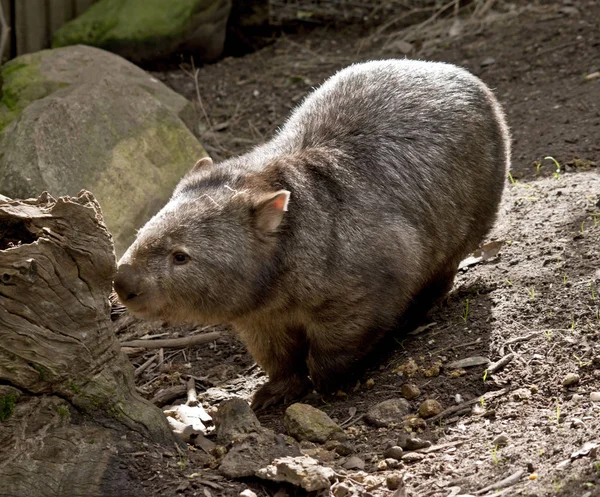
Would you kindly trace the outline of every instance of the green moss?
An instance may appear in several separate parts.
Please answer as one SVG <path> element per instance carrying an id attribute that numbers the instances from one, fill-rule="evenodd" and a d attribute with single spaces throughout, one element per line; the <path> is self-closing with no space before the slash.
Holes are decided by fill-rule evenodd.
<path id="1" fill-rule="evenodd" d="M 17 399 L 17 395 L 13 393 L 8 394 L 0 397 L 0 421 L 4 421 L 9 418 L 12 414 L 14 410 L 16 403 Z"/>
<path id="2" fill-rule="evenodd" d="M 166 2 L 162 0 L 100 0 L 87 10 L 84 14 L 63 26 L 55 33 L 52 44 L 53 48 L 76 44 L 85 44 L 108 49 L 127 43 L 139 43 L 146 44 L 178 38 L 190 28 L 190 21 L 194 15 L 207 9 L 207 14 L 218 7 L 218 2 L 211 0 L 178 0 L 174 2 Z"/>
<path id="3" fill-rule="evenodd" d="M 0 77 L 2 84 L 0 91 L 0 132 L 20 115 L 23 109 L 32 102 L 43 98 L 68 84 L 59 82 L 49 81 L 43 77 L 40 71 L 40 63 L 43 52 L 29 54 L 13 59 L 0 68 Z"/>
<path id="4" fill-rule="evenodd" d="M 55 407 L 56 412 L 58 413 L 60 417 L 65 418 L 65 419 L 70 418 L 70 412 L 67 406 L 63 405 L 59 405 Z"/>
<path id="5" fill-rule="evenodd" d="M 49 371 L 45 368 L 41 366 L 38 364 L 32 364 L 33 368 L 37 371 L 40 377 L 40 380 L 44 381 L 48 379 L 49 375 Z"/>

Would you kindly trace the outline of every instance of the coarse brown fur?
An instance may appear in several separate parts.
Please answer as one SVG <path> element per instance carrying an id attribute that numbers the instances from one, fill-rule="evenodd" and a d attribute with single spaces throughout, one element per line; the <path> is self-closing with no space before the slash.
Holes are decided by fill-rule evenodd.
<path id="1" fill-rule="evenodd" d="M 508 130 L 500 106 L 484 83 L 465 71 L 448 64 L 393 60 L 353 65 L 333 76 L 303 102 L 276 137 L 245 155 L 214 165 L 208 160 L 201 161 L 178 185 L 170 201 L 139 233 L 136 241 L 122 259 L 114 286 L 122 301 L 137 315 L 175 322 L 231 323 L 261 367 L 269 374 L 269 381 L 256 393 L 253 405 L 258 408 L 299 397 L 313 384 L 320 391 L 332 390 L 386 332 L 397 327 L 410 314 L 424 312 L 451 287 L 460 260 L 479 245 L 494 222 L 509 165 L 510 149 Z"/>

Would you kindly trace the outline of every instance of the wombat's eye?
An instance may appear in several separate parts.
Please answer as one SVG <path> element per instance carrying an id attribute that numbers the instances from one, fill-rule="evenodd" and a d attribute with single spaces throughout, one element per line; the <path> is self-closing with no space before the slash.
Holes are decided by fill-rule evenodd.
<path id="1" fill-rule="evenodd" d="M 182 252 L 175 252 L 173 255 L 173 263 L 177 265 L 182 265 L 187 263 L 190 259 L 190 257 L 186 254 Z"/>

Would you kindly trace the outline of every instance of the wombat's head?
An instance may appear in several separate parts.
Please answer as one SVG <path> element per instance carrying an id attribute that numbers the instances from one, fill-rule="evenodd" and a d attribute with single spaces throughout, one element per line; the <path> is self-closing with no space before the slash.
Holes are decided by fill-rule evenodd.
<path id="1" fill-rule="evenodd" d="M 207 158 L 200 161 L 178 186 L 169 203 L 138 232 L 136 240 L 120 260 L 114 286 L 121 302 L 136 316 L 176 323 L 192 322 L 213 323 L 230 321 L 254 308 L 268 286 L 274 270 L 278 231 L 286 210 L 290 193 L 284 190 L 273 191 L 259 185 L 237 191 L 233 180 L 228 184 L 227 175 L 212 166 L 212 161 Z"/>

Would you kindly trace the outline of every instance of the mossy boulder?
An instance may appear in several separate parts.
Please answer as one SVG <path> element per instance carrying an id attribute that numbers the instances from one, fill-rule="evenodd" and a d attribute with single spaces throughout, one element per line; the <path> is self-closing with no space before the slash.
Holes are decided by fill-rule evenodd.
<path id="1" fill-rule="evenodd" d="M 62 27 L 55 33 L 52 44 L 54 48 L 77 44 L 84 44 L 105 49 L 137 62 L 166 58 L 175 53 L 182 52 L 192 53 L 201 60 L 210 61 L 217 59 L 223 51 L 227 22 L 231 7 L 231 0 L 178 0 L 174 1 L 156 0 L 99 0 L 82 15 Z"/>
<path id="2" fill-rule="evenodd" d="M 190 103 L 144 71 L 118 56 L 92 47 L 74 46 L 21 56 L 3 66 L 0 73 L 3 85 L 0 89 L 0 193 L 12 198 L 36 197 L 45 189 L 54 196 L 77 195 L 81 189 L 92 191 L 102 206 L 105 222 L 113 234 L 117 254 L 121 254 L 133 240 L 135 231 L 166 203 L 176 183 L 199 158 L 205 156 L 206 152 L 188 128 L 194 121 L 194 111 Z"/>

